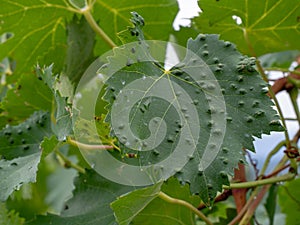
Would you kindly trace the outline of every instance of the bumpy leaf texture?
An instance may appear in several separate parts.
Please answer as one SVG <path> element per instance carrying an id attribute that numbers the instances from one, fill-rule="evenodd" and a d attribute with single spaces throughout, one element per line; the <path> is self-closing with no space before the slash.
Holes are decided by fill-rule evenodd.
<path id="1" fill-rule="evenodd" d="M 0 160 L 0 178 L 1 176 L 0 185 L 0 200 L 5 201 L 14 190 L 18 190 L 24 183 L 35 182 L 36 180 L 36 175 L 38 164 L 40 160 L 41 153 L 40 152 L 33 154 L 27 156 L 16 158 L 12 160 Z"/>
<path id="2" fill-rule="evenodd" d="M 203 201 L 210 204 L 217 192 L 222 190 L 222 184 L 228 184 L 227 175 L 232 173 L 237 164 L 244 162 L 243 147 L 254 151 L 253 136 L 260 137 L 262 133 L 269 133 L 273 130 L 282 130 L 277 115 L 271 107 L 272 103 L 266 95 L 266 84 L 253 67 L 256 59 L 240 55 L 233 44 L 219 40 L 218 35 L 199 35 L 194 39 L 188 40 L 186 56 L 183 61 L 169 70 L 165 70 L 161 64 L 151 57 L 150 51 L 154 44 L 141 41 L 123 46 L 114 50 L 115 55 L 109 58 L 109 63 L 101 68 L 100 72 L 109 77 L 106 82 L 108 86 L 105 98 L 109 103 L 107 107 L 109 111 L 107 118 L 112 127 L 112 135 L 116 136 L 119 140 L 121 148 L 124 152 L 137 154 L 135 158 L 121 160 L 148 173 L 152 180 L 166 179 L 171 175 L 175 175 L 182 183 L 189 183 L 192 193 L 199 193 Z M 122 167 L 117 171 L 121 173 L 126 170 Z M 132 35 L 139 36 L 135 31 Z M 141 27 L 141 23 L 135 23 Z"/>
<path id="3" fill-rule="evenodd" d="M 240 51 L 241 51 L 245 54 L 259 56 L 268 53 L 287 50 L 299 49 L 299 43 L 298 39 L 300 32 L 300 22 L 299 18 L 300 2 L 297 0 L 283 0 L 279 1 L 275 0 L 259 0 L 255 1 L 237 0 L 218 0 L 214 1 L 208 0 L 201 0 L 199 3 L 200 7 L 203 11 L 198 18 L 195 19 L 195 24 L 202 33 L 216 33 L 220 34 L 222 39 L 231 41 L 237 45 Z"/>
<path id="4" fill-rule="evenodd" d="M 16 126 L 7 126 L 2 130 L 0 132 L 0 155 L 4 158 L 9 160 L 14 158 L 31 155 L 40 151 L 40 143 L 45 137 L 49 137 L 52 135 L 50 121 L 50 115 L 46 112 L 39 111 L 34 113 L 31 117 L 24 122 Z"/>

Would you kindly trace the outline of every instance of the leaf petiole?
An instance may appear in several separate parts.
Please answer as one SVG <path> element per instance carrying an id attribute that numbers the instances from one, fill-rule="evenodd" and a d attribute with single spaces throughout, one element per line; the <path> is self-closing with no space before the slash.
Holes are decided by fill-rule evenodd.
<path id="1" fill-rule="evenodd" d="M 193 212 L 200 218 L 209 225 L 213 225 L 205 215 L 195 207 L 191 204 L 190 203 L 180 199 L 173 198 L 161 191 L 158 193 L 158 197 L 167 202 L 172 203 L 170 204 L 175 204 L 183 206 L 187 208 Z"/>

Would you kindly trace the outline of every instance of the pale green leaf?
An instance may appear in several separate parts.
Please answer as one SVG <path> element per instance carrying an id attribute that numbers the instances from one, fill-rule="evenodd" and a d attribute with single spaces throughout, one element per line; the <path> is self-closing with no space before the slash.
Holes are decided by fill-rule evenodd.
<path id="1" fill-rule="evenodd" d="M 122 196 L 117 200 L 112 203 L 111 206 L 114 211 L 118 224 L 123 225 L 127 225 L 132 224 L 132 220 L 154 200 L 158 195 L 161 189 L 161 187 L 162 183 L 159 183 L 152 186 L 145 188 L 137 190 L 126 195 Z M 146 221 L 145 218 L 143 224 L 147 222 Z M 153 218 L 150 220 L 153 221 Z"/>
<path id="2" fill-rule="evenodd" d="M 300 51 L 298 50 L 291 51 L 293 50 L 289 51 L 287 51 L 271 53 L 270 54 L 262 55 L 259 59 L 261 63 L 261 65 L 265 68 L 277 67 L 280 68 L 289 69 L 290 67 L 292 62 L 295 61 L 297 56 L 300 55 Z"/>
<path id="3" fill-rule="evenodd" d="M 117 225 L 112 211 L 109 204 L 119 196 L 133 190 L 133 187 L 125 186 L 108 181 L 93 171 L 87 170 L 87 174 L 82 174 L 76 178 L 74 184 L 76 188 L 73 194 L 73 198 L 66 202 L 65 207 L 60 216 L 48 214 L 47 216 L 39 216 L 34 220 L 27 223 L 30 225 L 45 225 L 49 224 L 62 225 L 101 225 Z"/>
<path id="4" fill-rule="evenodd" d="M 65 61 L 65 70 L 64 68 L 65 73 L 69 78 L 72 82 L 78 82 L 81 77 L 87 68 L 95 59 L 93 55 L 93 51 L 95 43 L 95 33 L 87 22 L 83 16 L 79 19 L 75 15 L 72 20 L 67 25 L 67 34 L 68 32 L 67 41 L 68 45 L 67 49 L 67 53 Z M 72 91 L 74 88 L 64 88 L 66 92 L 66 90 Z"/>
<path id="5" fill-rule="evenodd" d="M 72 95 L 65 97 L 63 97 L 61 93 L 60 86 L 56 84 L 59 83 L 59 76 L 53 74 L 52 70 L 53 66 L 51 66 L 43 68 L 38 67 L 37 66 L 36 71 L 38 75 L 45 83 L 51 91 L 54 97 L 55 103 L 54 112 L 55 120 L 52 124 L 52 129 L 53 131 L 56 135 L 59 141 L 64 140 L 65 140 L 68 135 L 72 132 L 72 123 L 71 118 L 72 114 L 71 110 L 71 106 L 68 102 L 68 99 L 70 99 L 74 96 Z M 67 77 L 62 80 L 62 82 L 69 84 L 69 83 L 70 82 L 66 81 Z M 62 94 L 71 94 L 72 92 L 70 89 L 68 92 Z M 68 86 L 69 89 L 73 86 Z"/>
<path id="6" fill-rule="evenodd" d="M 222 39 L 231 41 L 237 45 L 240 51 L 246 54 L 259 56 L 267 53 L 288 50 L 299 49 L 299 42 L 298 38 L 300 33 L 299 12 L 300 8 L 300 2 L 297 0 L 257 0 L 253 1 L 239 0 L 220 0 L 222 1 L 201 0 L 199 2 L 200 8 L 204 11 L 194 21 L 201 33 L 216 33 L 220 34 Z M 237 16 L 241 19 L 241 25 L 236 20 Z"/>
<path id="7" fill-rule="evenodd" d="M 133 224 L 154 225 L 158 224 L 163 225 L 178 225 L 187 224 L 192 225 L 196 224 L 195 219 L 195 214 L 191 211 L 183 206 L 169 203 L 157 197 L 160 190 L 162 191 L 171 197 L 186 201 L 197 207 L 200 202 L 199 196 L 191 196 L 188 185 L 182 186 L 176 179 L 172 178 L 162 185 L 159 183 L 153 186 L 152 186 L 132 192 L 120 198 L 111 204 L 120 225 L 121 224 Z"/>
<path id="8" fill-rule="evenodd" d="M 279 202 L 282 212 L 286 214 L 286 224 L 291 225 L 299 225 L 300 223 L 299 219 L 300 203 L 300 179 L 295 179 L 295 180 L 288 182 L 285 184 L 279 187 L 278 194 L 279 198 Z"/>
<path id="9" fill-rule="evenodd" d="M 18 190 L 22 185 L 23 183 L 36 182 L 36 177 L 37 167 L 40 160 L 41 153 L 39 152 L 26 156 L 17 158 L 10 160 L 0 160 L 0 178 L 1 176 L 0 185 L 0 200 L 5 201 L 14 190 Z"/>

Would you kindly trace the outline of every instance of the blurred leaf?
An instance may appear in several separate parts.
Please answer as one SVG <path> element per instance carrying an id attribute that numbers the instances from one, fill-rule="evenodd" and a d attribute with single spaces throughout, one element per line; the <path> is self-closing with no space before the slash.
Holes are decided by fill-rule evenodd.
<path id="1" fill-rule="evenodd" d="M 23 218 L 19 217 L 18 213 L 17 213 L 12 210 L 13 211 L 8 211 L 4 203 L 0 203 L 0 225 L 23 225 L 25 221 Z"/>
<path id="2" fill-rule="evenodd" d="M 152 186 L 134 191 L 126 195 L 122 196 L 117 200 L 112 203 L 111 206 L 114 211 L 118 224 L 123 225 L 127 225 L 132 224 L 132 220 L 143 210 L 156 198 L 158 197 L 159 191 L 160 193 L 162 183 L 159 183 Z M 157 224 L 157 220 L 156 223 L 151 216 L 151 221 L 155 224 Z M 145 217 L 142 223 L 142 224 L 143 224 L 147 223 Z"/>
<path id="3" fill-rule="evenodd" d="M 0 160 L 0 177 L 2 178 L 0 181 L 0 200 L 5 201 L 14 190 L 18 190 L 22 185 L 23 183 L 36 182 L 36 177 L 37 167 L 40 160 L 41 153 L 38 152 L 27 156 L 16 158 L 12 160 Z"/>
<path id="4" fill-rule="evenodd" d="M 277 52 L 264 55 L 260 56 L 259 59 L 261 63 L 261 65 L 265 68 L 276 67 L 288 69 L 291 65 L 292 62 L 295 61 L 296 58 L 299 54 L 300 56 L 300 51 L 296 50 L 294 51 L 289 51 Z"/>
<path id="5" fill-rule="evenodd" d="M 264 205 L 268 214 L 269 219 L 270 221 L 270 225 L 273 225 L 274 223 L 274 217 L 276 209 L 277 203 L 277 196 L 278 186 L 279 185 L 275 184 L 274 185 L 273 184 L 269 190 L 268 195 L 268 196 Z"/>
<path id="6" fill-rule="evenodd" d="M 23 156 L 27 156 L 35 153 L 40 152 L 40 142 L 45 138 L 43 137 L 48 137 L 52 135 L 51 131 L 50 118 L 49 113 L 39 111 L 34 113 L 31 117 L 22 123 L 16 126 L 7 126 L 2 130 L 0 132 L 0 153 L 4 158 L 9 160 L 18 157 Z"/>
<path id="7" fill-rule="evenodd" d="M 64 209 L 60 216 L 48 214 L 47 216 L 39 216 L 33 221 L 28 221 L 28 225 L 45 225 L 49 224 L 62 225 L 101 225 L 117 225 L 112 211 L 109 204 L 119 196 L 133 190 L 135 188 L 110 182 L 110 181 L 105 179 L 93 171 L 87 169 L 86 174 L 80 174 L 80 176 L 76 178 L 74 184 L 76 188 L 71 199 L 66 202 Z"/>
<path id="8" fill-rule="evenodd" d="M 292 181 L 288 182 L 287 182 L 283 185 L 279 187 L 278 194 L 279 198 L 279 202 L 281 209 L 286 215 L 286 224 L 291 225 L 298 225 L 300 224 L 299 220 L 300 204 L 300 180 L 299 178 Z"/>
<path id="9" fill-rule="evenodd" d="M 299 15 L 300 3 L 298 0 L 284 0 L 280 1 L 274 0 L 258 0 L 254 1 L 238 0 L 221 0 L 223 1 L 199 0 L 200 8 L 204 11 L 194 21 L 199 30 L 203 33 L 215 33 L 220 34 L 222 39 L 230 41 L 236 44 L 239 50 L 245 54 L 255 56 L 260 56 L 267 53 L 274 52 L 297 49 L 299 49 L 299 42 L 298 38 L 300 31 Z M 241 18 L 241 24 L 238 24 L 236 18 Z"/>
<path id="10" fill-rule="evenodd" d="M 14 122 L 21 122 L 26 119 L 37 110 L 51 111 L 52 103 L 52 95 L 50 91 L 36 76 L 31 74 L 31 75 L 22 76 L 17 83 L 14 88 L 8 90 L 7 94 L 4 98 L 2 104 L 1 102 L 1 107 L 4 111 L 2 115 L 8 118 Z"/>
<path id="11" fill-rule="evenodd" d="M 95 59 L 93 55 L 93 51 L 95 42 L 95 34 L 83 16 L 79 19 L 75 15 L 72 20 L 67 25 L 67 29 L 68 35 L 67 37 L 68 41 L 68 45 L 66 59 L 65 65 L 66 64 L 65 72 L 71 81 L 77 83 L 87 68 Z"/>

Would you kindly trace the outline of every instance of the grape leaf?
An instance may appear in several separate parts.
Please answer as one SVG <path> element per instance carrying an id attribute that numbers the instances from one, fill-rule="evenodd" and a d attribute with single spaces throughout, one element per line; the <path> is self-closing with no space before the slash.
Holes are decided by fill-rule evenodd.
<path id="1" fill-rule="evenodd" d="M 288 182 L 285 184 L 279 187 L 278 193 L 279 195 L 279 202 L 282 212 L 286 214 L 286 224 L 293 225 L 299 225 L 299 220 L 300 200 L 299 195 L 300 197 L 300 191 L 299 187 L 300 183 L 300 179 L 295 179 L 295 180 Z"/>
<path id="2" fill-rule="evenodd" d="M 196 207 L 200 202 L 200 198 L 197 196 L 191 196 L 188 185 L 182 186 L 176 179 L 172 178 L 162 185 L 161 183 L 142 189 L 137 190 L 119 198 L 111 204 L 118 222 L 120 224 L 140 224 L 151 225 L 158 224 L 162 225 L 196 224 L 194 213 L 182 206 L 168 203 L 158 197 L 159 191 L 162 191 L 171 197 L 180 199 L 190 203 Z M 148 220 L 150 216 L 152 220 Z"/>
<path id="3" fill-rule="evenodd" d="M 22 123 L 16 126 L 7 126 L 2 130 L 0 132 L 0 155 L 6 159 L 10 160 L 17 157 L 26 156 L 40 152 L 40 143 L 45 137 L 49 137 L 52 135 L 50 121 L 50 116 L 48 112 L 37 111 L 32 116 Z"/>
<path id="4" fill-rule="evenodd" d="M 6 0 L 2 2 L 2 6 L 0 10 L 0 18 L 1 24 L 0 29 L 0 33 L 10 32 L 14 36 L 4 43 L 0 45 L 0 57 L 1 59 L 7 56 L 13 57 L 17 62 L 17 71 L 20 73 L 25 72 L 29 72 L 31 68 L 30 66 L 34 65 L 39 57 L 47 54 L 47 57 L 43 63 L 47 64 L 54 63 L 57 65 L 62 65 L 61 58 L 56 56 L 65 55 L 66 44 L 65 25 L 65 20 L 71 19 L 72 13 L 74 9 L 64 1 L 57 0 L 45 1 L 34 0 L 25 2 L 20 0 L 16 1 Z"/>
<path id="5" fill-rule="evenodd" d="M 231 41 L 236 44 L 241 52 L 248 55 L 259 56 L 267 53 L 288 50 L 298 49 L 299 47 L 298 37 L 300 33 L 300 25 L 299 18 L 300 2 L 297 0 L 292 0 L 288 1 L 284 0 L 279 1 L 275 0 L 268 1 L 266 0 L 253 2 L 236 0 L 233 1 L 225 0 L 220 1 L 202 0 L 199 2 L 200 7 L 203 11 L 198 18 L 194 20 L 195 24 L 202 33 L 216 33 L 220 34 L 222 39 Z M 234 17 L 235 15 L 241 19 L 241 24 L 238 24 Z"/>
<path id="6" fill-rule="evenodd" d="M 87 174 L 82 174 L 77 178 L 76 178 L 74 183 L 76 188 L 73 194 L 73 198 L 67 201 L 64 209 L 60 216 L 48 214 L 47 216 L 39 216 L 33 221 L 27 223 L 30 225 L 50 224 L 63 225 L 80 225 L 78 224 L 92 225 L 96 224 L 103 225 L 117 225 L 114 217 L 113 212 L 110 208 L 109 204 L 119 196 L 133 190 L 133 187 L 125 186 L 111 182 L 98 175 L 98 174 L 91 170 L 87 170 Z"/>
<path id="7" fill-rule="evenodd" d="M 36 69 L 37 75 L 42 79 L 52 92 L 53 95 L 56 103 L 55 108 L 55 120 L 53 124 L 52 122 L 52 129 L 53 131 L 56 135 L 59 141 L 64 140 L 65 140 L 68 135 L 72 132 L 72 123 L 71 118 L 72 114 L 71 109 L 71 104 L 68 103 L 68 99 L 72 99 L 72 92 L 73 94 L 72 88 L 73 90 L 72 86 L 68 85 L 68 88 L 71 88 L 68 92 L 62 94 L 65 94 L 63 95 L 70 94 L 71 96 L 67 96 L 63 97 L 61 93 L 62 91 L 60 87 L 61 86 L 56 83 L 59 83 L 60 77 L 62 77 L 65 75 L 58 76 L 54 76 L 52 72 L 52 66 L 47 67 L 43 68 L 37 67 Z M 66 82 L 65 83 L 69 84 L 70 83 L 64 80 L 67 80 L 67 76 L 62 79 Z"/>
<path id="8" fill-rule="evenodd" d="M 39 152 L 26 156 L 17 158 L 10 160 L 0 160 L 0 178 L 1 176 L 0 185 L 0 200 L 5 201 L 13 191 L 19 189 L 23 183 L 36 182 L 36 177 L 37 167 L 40 160 L 41 153 Z"/>
<path id="9" fill-rule="evenodd" d="M 106 92 L 105 99 L 109 103 L 107 108 L 110 113 L 106 116 L 112 127 L 112 135 L 118 138 L 122 151 L 136 154 L 138 159 L 122 159 L 122 161 L 138 168 L 144 165 L 142 173 L 152 181 L 166 179 L 175 173 L 180 181 L 190 183 L 191 193 L 199 193 L 203 201 L 210 204 L 218 191 L 222 191 L 222 184 L 228 184 L 227 174 L 232 174 L 238 162 L 243 163 L 244 159 L 242 152 L 243 147 L 254 151 L 253 136 L 260 137 L 264 133 L 269 134 L 272 130 L 278 131 L 282 129 L 275 111 L 271 108 L 272 103 L 266 95 L 266 84 L 253 67 L 255 63 L 255 58 L 249 58 L 240 54 L 232 43 L 219 40 L 217 35 L 206 35 L 200 34 L 197 38 L 188 40 L 186 56 L 183 61 L 169 70 L 164 70 L 162 66 L 149 55 L 149 45 L 141 41 L 135 44 L 130 44 L 114 49 L 114 56 L 108 58 L 109 63 L 101 68 L 100 72 L 108 77 L 106 83 L 108 87 Z M 123 167 L 118 173 L 130 173 Z"/>
<path id="10" fill-rule="evenodd" d="M 0 203 L 0 224 L 3 225 L 23 225 L 25 221 L 24 218 L 19 217 L 18 213 L 17 213 L 12 210 L 13 211 L 8 211 L 6 208 L 4 203 Z"/>
<path id="11" fill-rule="evenodd" d="M 176 0 L 152 0 L 151 2 L 138 0 L 125 1 L 113 0 L 108 3 L 103 0 L 97 0 L 94 6 L 94 12 L 102 12 L 94 16 L 96 20 L 100 19 L 100 25 L 103 29 L 110 37 L 115 43 L 119 43 L 119 40 L 116 34 L 122 31 L 125 27 L 130 25 L 129 19 L 127 19 L 131 12 L 136 11 L 144 17 L 145 21 L 147 21 L 147 26 L 144 33 L 146 39 L 151 40 L 163 40 L 167 41 L 169 38 L 169 34 L 173 29 L 172 24 L 178 11 L 178 4 Z M 99 53 L 103 53 L 103 49 L 108 50 L 107 46 L 103 46 L 103 44 L 101 41 L 97 41 L 96 48 L 96 52 L 100 55 Z"/>

